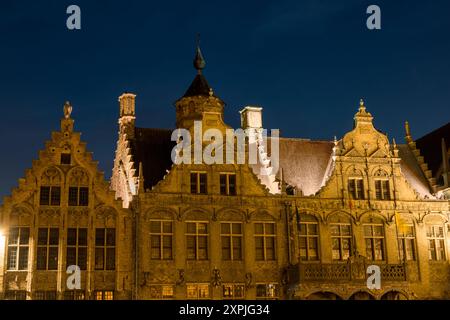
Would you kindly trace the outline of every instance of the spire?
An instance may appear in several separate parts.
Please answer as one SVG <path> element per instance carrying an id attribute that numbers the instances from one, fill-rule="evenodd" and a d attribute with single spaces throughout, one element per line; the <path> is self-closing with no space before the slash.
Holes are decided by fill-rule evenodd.
<path id="1" fill-rule="evenodd" d="M 357 126 L 359 124 L 372 124 L 373 116 L 368 112 L 367 113 L 364 101 L 361 97 L 358 112 L 355 114 L 354 118 L 355 122 L 355 126 Z"/>
<path id="2" fill-rule="evenodd" d="M 201 70 L 205 68 L 206 62 L 203 57 L 200 47 L 200 34 L 197 34 L 197 44 L 196 53 L 193 62 L 194 68 L 199 72 L 197 73 L 201 74 Z"/>
<path id="3" fill-rule="evenodd" d="M 72 106 L 69 101 L 66 101 L 64 105 L 63 112 L 64 110 L 64 115 L 65 119 L 70 119 L 71 115 L 73 109 Z"/>

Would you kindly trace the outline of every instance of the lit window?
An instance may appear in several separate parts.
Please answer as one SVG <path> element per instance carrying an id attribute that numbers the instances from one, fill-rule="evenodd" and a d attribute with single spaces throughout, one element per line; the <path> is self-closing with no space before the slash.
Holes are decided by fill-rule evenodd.
<path id="1" fill-rule="evenodd" d="M 190 176 L 191 192 L 193 194 L 206 194 L 207 192 L 207 173 L 201 172 L 191 172 Z"/>
<path id="2" fill-rule="evenodd" d="M 208 222 L 187 222 L 186 226 L 187 226 L 186 240 L 187 242 L 187 260 L 208 260 Z"/>
<path id="3" fill-rule="evenodd" d="M 39 228 L 38 231 L 37 254 L 37 270 L 58 270 L 58 259 L 59 237 L 59 228 Z"/>
<path id="4" fill-rule="evenodd" d="M 223 195 L 236 195 L 236 174 L 232 173 L 222 173 L 224 174 L 220 174 L 220 194 Z"/>
<path id="5" fill-rule="evenodd" d="M 278 284 L 274 283 L 270 283 L 266 284 L 256 284 L 256 295 L 257 299 L 276 299 L 278 296 Z"/>
<path id="6" fill-rule="evenodd" d="M 115 251 L 116 241 L 115 228 L 96 228 L 95 251 L 95 270 L 115 270 Z"/>
<path id="7" fill-rule="evenodd" d="M 298 223 L 299 229 L 299 249 L 300 259 L 304 261 L 307 260 L 319 260 L 319 229 L 318 222 L 316 218 L 310 215 L 304 214 L 300 214 Z"/>
<path id="8" fill-rule="evenodd" d="M 446 259 L 444 241 L 445 241 L 444 232 L 444 227 L 441 225 L 426 225 L 429 254 L 429 260 L 441 261 Z"/>
<path id="9" fill-rule="evenodd" d="M 222 252 L 222 260 L 242 260 L 242 223 L 225 222 L 227 223 L 221 223 L 221 230 Z"/>
<path id="10" fill-rule="evenodd" d="M 172 221 L 156 220 L 152 220 L 150 223 L 150 231 L 151 253 L 151 259 L 156 260 L 168 260 L 172 259 L 172 252 L 173 230 L 173 225 Z"/>
<path id="11" fill-rule="evenodd" d="M 275 244 L 276 242 L 275 223 L 255 223 L 255 242 L 256 256 L 256 260 L 275 260 Z"/>
<path id="12" fill-rule="evenodd" d="M 94 292 L 94 296 L 95 300 L 114 300 L 114 291 L 103 290 L 101 291 L 96 291 Z"/>
<path id="13" fill-rule="evenodd" d="M 364 199 L 364 186 L 363 179 L 361 178 L 352 178 L 348 180 L 348 189 L 349 193 L 353 200 L 354 199 Z"/>
<path id="14" fill-rule="evenodd" d="M 14 227 L 10 228 L 8 236 L 8 245 L 7 266 L 8 270 L 28 270 L 29 239 L 30 233 L 30 228 L 26 227 Z"/>
<path id="15" fill-rule="evenodd" d="M 152 299 L 170 299 L 174 297 L 174 286 L 170 285 L 151 285 L 150 287 L 149 285 L 150 297 Z"/>
<path id="16" fill-rule="evenodd" d="M 226 299 L 243 299 L 245 296 L 245 285 L 243 284 L 223 284 L 223 298 Z"/>
<path id="17" fill-rule="evenodd" d="M 188 284 L 186 285 L 187 293 L 187 299 L 206 299 L 210 298 L 210 295 L 209 284 Z"/>

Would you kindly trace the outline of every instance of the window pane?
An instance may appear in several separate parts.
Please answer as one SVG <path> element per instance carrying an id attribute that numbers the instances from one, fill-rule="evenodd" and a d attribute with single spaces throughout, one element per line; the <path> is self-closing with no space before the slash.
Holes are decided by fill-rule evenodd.
<path id="1" fill-rule="evenodd" d="M 221 223 L 221 233 L 224 234 L 230 234 L 230 224 L 228 223 Z"/>
<path id="2" fill-rule="evenodd" d="M 98 246 L 104 246 L 105 244 L 105 229 L 99 228 L 97 228 L 96 231 L 96 238 L 95 245 Z"/>
<path id="3" fill-rule="evenodd" d="M 109 246 L 115 246 L 115 228 L 108 228 L 107 231 L 107 235 L 106 244 Z"/>
<path id="4" fill-rule="evenodd" d="M 255 223 L 255 234 L 263 234 L 264 232 L 264 227 L 262 223 Z"/>
<path id="5" fill-rule="evenodd" d="M 225 195 L 227 194 L 226 183 L 227 178 L 225 174 L 221 174 L 220 177 L 220 194 Z"/>
<path id="6" fill-rule="evenodd" d="M 18 244 L 19 238 L 19 228 L 10 228 L 9 232 L 8 241 L 8 245 L 13 245 Z"/>
<path id="7" fill-rule="evenodd" d="M 229 180 L 229 194 L 232 195 L 236 195 L 236 175 L 234 174 L 228 176 Z"/>
<path id="8" fill-rule="evenodd" d="M 115 248 L 107 248 L 107 255 L 106 266 L 106 270 L 115 270 Z"/>
<path id="9" fill-rule="evenodd" d="M 28 268 L 28 261 L 29 247 L 27 246 L 25 247 L 20 247 L 19 254 L 19 265 L 18 269 L 21 270 L 27 270 Z"/>
<path id="10" fill-rule="evenodd" d="M 271 235 L 275 234 L 275 224 L 273 223 L 266 223 L 265 226 L 265 233 L 269 235 Z"/>
<path id="11" fill-rule="evenodd" d="M 200 193 L 202 194 L 206 194 L 207 182 L 207 174 L 205 173 L 201 173 L 200 176 Z"/>
<path id="12" fill-rule="evenodd" d="M 318 225 L 316 224 L 308 224 L 308 235 L 317 235 L 318 233 Z"/>
<path id="13" fill-rule="evenodd" d="M 207 232 L 207 225 L 208 227 L 207 223 L 198 223 L 198 233 L 201 234 L 207 234 L 208 230 Z"/>
<path id="14" fill-rule="evenodd" d="M 79 228 L 78 231 L 78 245 L 81 246 L 87 246 L 87 228 Z"/>
<path id="15" fill-rule="evenodd" d="M 50 187 L 41 187 L 40 190 L 40 205 L 49 205 L 50 201 Z"/>
<path id="16" fill-rule="evenodd" d="M 194 223 L 187 223 L 187 233 L 192 234 L 196 234 L 196 224 Z"/>
<path id="17" fill-rule="evenodd" d="M 103 270 L 104 268 L 104 249 L 102 248 L 96 248 L 95 251 L 95 269 L 98 270 Z"/>
<path id="18" fill-rule="evenodd" d="M 172 233 L 172 222 L 163 222 L 163 232 L 166 233 Z"/>
<path id="19" fill-rule="evenodd" d="M 77 206 L 78 204 L 78 188 L 76 187 L 69 187 L 69 206 Z"/>
<path id="20" fill-rule="evenodd" d="M 242 242 L 241 244 L 242 239 L 239 237 L 233 237 L 232 241 L 233 243 L 233 259 L 236 260 L 241 260 L 242 258 Z"/>
<path id="21" fill-rule="evenodd" d="M 47 245 L 48 237 L 48 229 L 46 228 L 39 228 L 38 231 L 38 245 Z"/>
<path id="22" fill-rule="evenodd" d="M 54 206 L 59 206 L 60 204 L 61 192 L 60 187 L 52 187 L 51 190 L 51 205 Z"/>
<path id="23" fill-rule="evenodd" d="M 241 235 L 242 233 L 242 223 L 233 223 L 232 226 L 232 233 L 236 235 Z"/>
<path id="24" fill-rule="evenodd" d="M 74 247 L 69 247 L 67 248 L 66 267 L 67 267 L 71 265 L 77 265 L 76 258 L 76 248 Z"/>
<path id="25" fill-rule="evenodd" d="M 59 243 L 59 229 L 57 228 L 52 228 L 50 229 L 49 244 L 52 245 L 58 245 Z"/>
<path id="26" fill-rule="evenodd" d="M 80 187 L 79 190 L 79 205 L 82 206 L 88 206 L 89 200 L 89 188 L 87 187 Z"/>
<path id="27" fill-rule="evenodd" d="M 67 232 L 67 245 L 72 246 L 76 245 L 77 235 L 77 229 L 75 228 L 69 228 Z"/>
<path id="28" fill-rule="evenodd" d="M 45 247 L 38 247 L 37 250 L 37 269 L 40 270 L 46 270 L 47 264 L 46 266 L 47 260 L 47 248 Z"/>
<path id="29" fill-rule="evenodd" d="M 87 248 L 85 247 L 83 248 L 78 248 L 78 265 L 81 270 L 86 270 L 87 268 Z"/>
<path id="30" fill-rule="evenodd" d="M 58 266 L 58 247 L 50 247 L 49 250 L 48 269 L 49 270 L 57 270 Z"/>
<path id="31" fill-rule="evenodd" d="M 13 270 L 15 270 L 17 267 L 17 258 L 18 248 L 16 247 L 12 247 L 12 246 L 8 248 L 8 269 Z"/>

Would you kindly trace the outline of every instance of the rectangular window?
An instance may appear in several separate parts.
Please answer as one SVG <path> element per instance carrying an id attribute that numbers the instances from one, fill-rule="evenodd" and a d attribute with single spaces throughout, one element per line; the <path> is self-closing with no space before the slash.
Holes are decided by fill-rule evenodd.
<path id="1" fill-rule="evenodd" d="M 231 283 L 227 284 L 223 284 L 223 299 L 244 299 L 245 297 L 245 285 L 243 284 L 238 284 Z"/>
<path id="2" fill-rule="evenodd" d="M 343 261 L 348 259 L 350 255 L 351 249 L 351 240 L 352 236 L 351 231 L 351 225 L 348 223 L 334 223 L 330 224 L 332 245 L 332 256 L 333 260 Z"/>
<path id="3" fill-rule="evenodd" d="M 305 219 L 300 219 L 299 228 L 299 241 L 300 259 L 304 261 L 314 261 L 319 260 L 319 233 L 318 222 L 313 220 L 309 221 Z"/>
<path id="4" fill-rule="evenodd" d="M 352 178 L 348 180 L 348 187 L 349 195 L 350 195 L 352 199 L 364 199 L 364 186 L 363 179 L 361 178 Z"/>
<path id="5" fill-rule="evenodd" d="M 7 270 L 28 270 L 29 239 L 30 233 L 30 228 L 26 227 L 14 227 L 10 228 L 8 237 Z"/>
<path id="6" fill-rule="evenodd" d="M 89 188 L 87 187 L 69 187 L 69 206 L 88 206 L 89 200 Z"/>
<path id="7" fill-rule="evenodd" d="M 378 200 L 390 200 L 391 198 L 390 193 L 389 180 L 375 180 L 375 184 L 376 198 Z"/>
<path id="8" fill-rule="evenodd" d="M 191 192 L 193 194 L 206 194 L 207 192 L 207 173 L 201 172 L 191 172 L 190 176 Z"/>
<path id="9" fill-rule="evenodd" d="M 236 195 L 236 174 L 232 173 L 223 173 L 221 174 L 220 175 L 220 194 L 223 195 Z"/>
<path id="10" fill-rule="evenodd" d="M 382 224 L 364 224 L 364 235 L 366 247 L 366 256 L 369 260 L 382 261 L 384 260 L 384 228 Z"/>
<path id="11" fill-rule="evenodd" d="M 209 284 L 192 284 L 192 283 L 186 285 L 187 293 L 187 299 L 209 299 L 210 297 L 210 293 Z"/>
<path id="12" fill-rule="evenodd" d="M 275 260 L 275 246 L 276 240 L 275 223 L 255 223 L 255 240 L 256 260 L 262 261 L 265 260 Z"/>
<path id="13" fill-rule="evenodd" d="M 445 243 L 444 231 L 444 227 L 441 225 L 426 225 L 429 254 L 429 260 L 440 261 L 446 260 L 445 252 L 445 248 L 444 241 Z"/>
<path id="14" fill-rule="evenodd" d="M 72 265 L 76 265 L 82 270 L 87 270 L 87 238 L 87 228 L 68 228 L 67 235 L 67 254 L 66 267 Z"/>
<path id="15" fill-rule="evenodd" d="M 104 290 L 99 290 L 101 291 L 96 291 L 94 292 L 94 296 L 95 300 L 114 300 L 114 291 Z"/>
<path id="16" fill-rule="evenodd" d="M 61 153 L 60 164 L 63 165 L 70 165 L 71 163 L 71 154 L 69 153 Z"/>
<path id="17" fill-rule="evenodd" d="M 398 236 L 399 252 L 399 257 L 401 261 L 415 261 L 415 240 L 414 225 L 405 225 L 402 229 L 404 230 L 399 230 Z"/>
<path id="18" fill-rule="evenodd" d="M 115 228 L 96 228 L 95 251 L 95 270 L 115 270 L 115 253 L 116 239 Z"/>
<path id="19" fill-rule="evenodd" d="M 174 296 L 174 286 L 170 285 L 150 285 L 149 288 L 150 294 L 150 298 L 153 299 L 172 299 Z"/>
<path id="20" fill-rule="evenodd" d="M 270 283 L 266 284 L 256 284 L 256 298 L 259 299 L 276 299 L 278 296 L 278 284 L 274 283 Z"/>
<path id="21" fill-rule="evenodd" d="M 242 260 L 242 236 L 243 238 L 242 229 L 242 223 L 226 222 L 228 223 L 221 223 L 221 231 L 222 253 L 222 260 Z"/>
<path id="22" fill-rule="evenodd" d="M 58 260 L 59 238 L 59 228 L 39 228 L 38 231 L 37 254 L 37 270 L 58 270 Z"/>
<path id="23" fill-rule="evenodd" d="M 60 204 L 61 195 L 61 191 L 60 187 L 41 186 L 40 191 L 40 205 L 43 206 L 59 206 Z"/>
<path id="24" fill-rule="evenodd" d="M 173 234 L 173 225 L 172 221 L 162 220 L 151 220 L 150 223 L 151 259 L 156 260 L 171 260 L 173 247 L 172 248 Z"/>
<path id="25" fill-rule="evenodd" d="M 208 260 L 208 222 L 187 222 L 187 230 L 186 234 L 187 248 L 187 260 Z"/>
<path id="26" fill-rule="evenodd" d="M 70 291 L 65 291 L 64 294 L 64 300 L 85 300 L 85 292 L 80 290 L 72 290 Z"/>
<path id="27" fill-rule="evenodd" d="M 27 298 L 27 291 L 21 290 L 7 290 L 6 292 L 5 290 L 4 299 L 7 300 L 26 300 Z"/>
<path id="28" fill-rule="evenodd" d="M 36 300 L 57 300 L 57 292 L 55 291 L 37 291 L 33 293 L 33 299 Z"/>

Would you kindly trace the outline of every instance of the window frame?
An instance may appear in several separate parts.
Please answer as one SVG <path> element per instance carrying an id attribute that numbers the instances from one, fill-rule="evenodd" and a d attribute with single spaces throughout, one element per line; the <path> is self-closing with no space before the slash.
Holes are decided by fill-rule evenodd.
<path id="1" fill-rule="evenodd" d="M 348 192 L 352 200 L 365 200 L 365 186 L 364 177 L 349 177 L 347 182 Z M 360 183 L 361 185 L 358 184 Z"/>
<path id="2" fill-rule="evenodd" d="M 88 228 L 80 227 L 68 227 L 67 229 L 66 246 L 66 268 L 70 265 L 68 260 L 69 254 L 69 249 L 75 249 L 75 265 L 77 266 L 83 271 L 87 270 L 88 258 L 89 231 Z M 74 230 L 76 231 L 75 240 L 75 244 L 69 244 L 69 230 Z M 80 244 L 80 230 L 84 230 L 86 233 L 86 244 Z M 83 248 L 85 251 L 85 264 L 81 266 L 80 263 L 80 252 Z"/>
<path id="3" fill-rule="evenodd" d="M 426 234 L 428 249 L 428 261 L 447 261 L 446 247 L 445 243 L 446 239 L 445 234 L 445 224 L 430 223 L 426 225 Z M 436 228 L 442 228 L 442 236 L 436 235 Z M 432 250 L 431 243 L 434 247 L 435 259 L 432 255 Z M 432 234 L 429 233 L 429 228 L 432 227 Z M 439 243 L 440 250 L 438 251 L 437 243 Z"/>
<path id="4" fill-rule="evenodd" d="M 305 221 L 302 219 L 302 215 L 300 215 L 300 222 L 298 222 L 298 229 L 299 251 L 299 261 L 320 261 L 321 257 L 320 246 L 320 227 L 319 222 L 316 217 L 306 214 L 304 215 L 312 217 L 315 221 Z M 312 257 L 310 254 L 310 243 L 314 238 L 316 242 L 316 255 L 314 260 Z M 306 256 L 302 257 L 301 251 L 302 249 L 300 244 L 301 238 L 306 238 Z M 309 234 L 309 225 L 316 225 L 317 234 Z M 301 224 L 305 225 L 306 234 L 304 236 L 301 232 Z"/>
<path id="5" fill-rule="evenodd" d="M 150 222 L 150 233 L 149 231 L 150 239 L 150 251 L 151 249 L 150 256 L 151 260 L 173 260 L 174 232 L 174 225 L 173 220 L 156 219 L 152 219 L 148 222 Z M 157 248 L 153 244 L 153 237 L 158 237 L 159 245 L 159 257 L 157 258 L 153 256 L 153 248 Z M 164 237 L 170 237 L 170 258 L 165 258 L 165 254 L 169 249 L 164 244 Z M 159 228 L 160 228 L 158 233 L 153 232 L 152 227 L 152 223 L 159 223 Z M 170 223 L 171 229 L 170 233 L 164 231 L 164 223 Z"/>
<path id="6" fill-rule="evenodd" d="M 245 284 L 243 283 L 223 283 L 222 286 L 222 296 L 223 300 L 236 300 L 245 299 L 246 295 L 246 291 Z M 239 296 L 236 295 L 236 289 L 237 287 L 241 287 L 241 291 L 243 293 Z M 229 287 L 231 290 L 231 294 L 229 295 L 225 294 L 225 287 Z"/>
<path id="7" fill-rule="evenodd" d="M 211 288 L 209 283 L 187 283 L 186 286 L 186 299 L 189 300 L 206 300 L 211 299 Z M 206 296 L 201 296 L 200 293 L 200 287 L 204 287 L 208 288 L 208 295 Z M 196 296 L 190 296 L 189 293 L 189 287 L 195 287 Z"/>
<path id="8" fill-rule="evenodd" d="M 352 226 L 351 222 L 332 222 L 328 225 L 330 226 L 330 231 L 332 254 L 332 260 L 337 262 L 338 261 L 347 261 L 347 259 L 351 256 L 353 243 L 352 238 L 353 233 Z M 335 250 L 333 246 L 334 244 L 334 239 L 337 239 L 339 246 L 338 250 L 339 252 L 339 259 L 335 259 L 334 256 L 334 252 L 336 249 Z M 345 257 L 344 253 L 343 244 L 343 239 L 348 240 L 349 245 L 348 254 L 348 255 L 349 256 Z M 349 227 L 349 234 L 347 235 L 343 234 L 342 230 L 344 225 Z M 333 235 L 332 229 L 333 225 L 338 227 L 338 233 L 337 235 Z"/>
<path id="9" fill-rule="evenodd" d="M 117 236 L 116 232 L 117 232 L 116 228 L 95 228 L 95 245 L 94 270 L 99 271 L 115 271 L 117 262 Z M 114 234 L 114 244 L 112 245 L 108 244 L 108 230 L 113 230 L 112 234 Z M 98 244 L 97 241 L 98 240 L 97 233 L 99 230 L 103 230 L 103 244 L 101 245 Z M 109 268 L 109 260 L 111 249 L 113 249 L 114 254 L 113 256 L 114 264 L 114 268 Z M 98 268 L 98 258 L 97 254 L 102 250 L 102 262 L 103 266 Z"/>
<path id="10" fill-rule="evenodd" d="M 29 266 L 30 246 L 31 228 L 22 226 L 15 226 L 9 228 L 8 235 L 8 239 L 6 243 L 7 250 L 6 259 L 7 259 L 6 264 L 6 270 L 11 271 L 27 271 Z M 11 243 L 11 235 L 13 229 L 17 229 L 16 243 Z M 10 264 L 11 260 L 10 253 L 12 249 L 15 249 L 14 266 L 15 267 L 11 267 Z M 26 243 L 21 242 L 22 238 L 21 236 L 25 229 L 28 233 L 28 237 L 26 237 Z M 21 252 L 25 252 L 26 259 L 26 263 L 22 264 L 21 261 Z"/>
<path id="11" fill-rule="evenodd" d="M 219 189 L 220 195 L 231 196 L 235 196 L 237 195 L 236 174 L 237 173 L 231 172 L 223 172 L 219 173 Z M 226 179 L 224 184 L 225 190 L 222 190 L 222 178 Z M 230 183 L 230 177 L 234 177 L 234 184 Z M 230 187 L 232 184 L 234 188 L 230 189 Z"/>
<path id="12" fill-rule="evenodd" d="M 190 174 L 190 193 L 193 194 L 204 195 L 208 194 L 208 173 L 205 171 L 191 171 Z M 204 186 L 204 192 L 202 192 L 202 188 L 201 177 L 205 177 Z M 195 183 L 193 183 L 193 176 L 195 176 Z M 193 192 L 194 187 L 195 188 L 195 192 Z"/>
<path id="13" fill-rule="evenodd" d="M 221 256 L 223 261 L 243 261 L 243 238 L 244 240 L 243 231 L 243 223 L 239 221 L 224 221 L 220 223 L 220 227 L 221 249 Z M 226 249 L 224 246 L 224 238 L 229 238 L 229 247 L 230 255 L 229 259 L 224 256 L 224 249 Z M 239 239 L 239 257 L 235 259 L 235 244 L 234 239 Z M 229 225 L 229 233 L 224 233 L 221 225 Z M 240 225 L 240 233 L 234 233 L 233 228 L 234 225 Z"/>
<path id="14" fill-rule="evenodd" d="M 254 230 L 255 252 L 255 261 L 277 261 L 277 226 L 276 222 L 270 221 L 254 221 Z M 263 257 L 262 259 L 258 258 L 256 252 L 258 249 L 257 238 L 262 238 L 263 242 L 262 243 L 262 249 Z M 268 249 L 267 240 L 268 238 L 273 239 L 273 257 L 268 257 Z M 273 232 L 274 233 L 270 234 L 266 232 L 266 225 L 269 224 L 273 225 Z M 259 234 L 256 231 L 256 227 L 259 223 L 263 225 L 263 233 Z"/>
<path id="15" fill-rule="evenodd" d="M 59 227 L 40 227 L 36 230 L 38 231 L 37 237 L 36 248 L 36 270 L 41 271 L 58 271 L 59 259 L 60 240 L 60 236 L 61 236 Z M 46 237 L 45 244 L 40 243 L 41 230 L 46 232 Z M 57 232 L 57 242 L 52 244 L 52 233 L 56 230 Z M 51 262 L 52 258 L 55 258 L 54 266 L 51 266 Z M 45 267 L 40 265 L 40 262 L 45 260 Z M 45 249 L 45 254 L 43 258 L 42 253 Z M 54 251 L 56 251 L 56 257 L 54 255 Z"/>
<path id="16" fill-rule="evenodd" d="M 363 229 L 364 239 L 367 259 L 370 261 L 386 261 L 386 236 L 385 227 L 382 222 L 364 222 L 362 225 Z M 381 251 L 382 255 L 382 259 L 374 259 L 376 256 L 376 240 L 382 240 Z M 382 236 L 375 235 L 374 231 L 374 227 L 381 227 L 382 232 Z M 366 227 L 371 227 L 371 235 L 369 236 L 366 235 Z M 367 244 L 369 240 L 371 244 L 371 252 L 369 256 L 368 252 L 369 248 Z"/>
<path id="17" fill-rule="evenodd" d="M 51 186 L 44 185 L 46 186 L 40 186 L 39 191 L 39 206 L 60 206 L 61 204 L 61 188 L 62 187 L 54 185 L 56 186 L 49 185 Z M 48 188 L 48 200 L 47 197 L 44 200 L 43 195 L 44 194 L 43 190 Z"/>
<path id="18" fill-rule="evenodd" d="M 383 200 L 388 201 L 392 199 L 391 197 L 391 193 L 390 182 L 388 178 L 376 178 L 375 180 L 374 178 L 375 194 L 375 199 L 378 200 Z"/>
<path id="19" fill-rule="evenodd" d="M 417 259 L 416 235 L 414 224 L 409 223 L 404 226 L 412 229 L 412 235 L 410 234 L 405 234 L 405 233 L 400 231 L 399 229 L 397 232 L 398 234 L 397 239 L 398 237 L 398 246 L 399 257 L 400 261 L 416 261 Z M 411 249 L 412 247 L 412 259 L 408 259 L 407 248 L 409 246 L 405 245 L 409 242 L 410 244 Z"/>
<path id="20" fill-rule="evenodd" d="M 210 238 L 210 226 L 209 221 L 200 221 L 186 221 L 185 237 L 186 243 L 186 256 L 187 254 L 186 260 L 195 261 L 205 261 L 209 260 L 210 248 L 209 240 Z M 205 237 L 206 239 L 205 244 L 206 242 L 206 258 L 201 258 L 199 255 L 200 250 L 199 243 L 199 237 Z M 194 237 L 195 251 L 195 258 L 190 258 L 189 255 L 189 249 L 190 251 L 188 237 Z M 199 233 L 199 224 L 206 224 L 206 233 Z M 195 224 L 195 233 L 189 233 L 189 224 Z"/>

